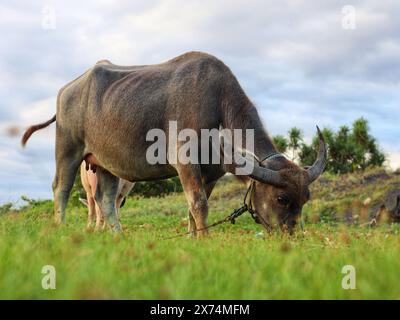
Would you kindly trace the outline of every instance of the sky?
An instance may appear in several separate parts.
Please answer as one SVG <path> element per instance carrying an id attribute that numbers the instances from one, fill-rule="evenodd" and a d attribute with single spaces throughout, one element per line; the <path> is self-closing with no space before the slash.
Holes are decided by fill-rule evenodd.
<path id="1" fill-rule="evenodd" d="M 0 204 L 10 201 L 17 204 L 21 195 L 43 199 L 52 198 L 51 183 L 54 173 L 54 125 L 33 135 L 26 148 L 22 149 L 19 142 L 22 131 L 30 125 L 51 118 L 55 112 L 55 97 L 61 87 L 87 70 L 98 60 L 107 59 L 116 64 L 124 65 L 149 64 L 162 62 L 188 51 L 197 50 L 215 55 L 231 68 L 249 97 L 255 103 L 269 134 L 284 134 L 293 126 L 301 128 L 307 141 L 315 132 L 315 125 L 335 129 L 362 116 L 368 120 L 373 134 L 388 157 L 388 165 L 394 168 L 400 167 L 400 81 L 400 2 L 396 0 L 327 0 L 321 1 L 289 0 L 273 1 L 193 0 L 81 1 L 19 1 L 3 0 L 0 5 L 0 166 Z"/>

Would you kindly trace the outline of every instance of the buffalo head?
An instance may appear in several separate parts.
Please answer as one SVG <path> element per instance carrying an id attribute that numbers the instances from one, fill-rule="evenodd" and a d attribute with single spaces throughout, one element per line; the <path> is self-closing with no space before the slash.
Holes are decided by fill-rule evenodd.
<path id="1" fill-rule="evenodd" d="M 276 156 L 270 157 L 261 162 L 254 161 L 254 169 L 250 176 L 254 181 L 253 189 L 251 193 L 251 203 L 253 208 L 257 213 L 259 222 L 265 227 L 273 225 L 274 219 L 280 227 L 287 230 L 292 233 L 304 205 L 310 198 L 309 185 L 316 180 L 323 171 L 325 167 L 327 158 L 327 152 L 324 137 L 317 126 L 319 138 L 319 151 L 315 163 L 311 166 L 303 169 L 291 161 L 282 156 Z"/>

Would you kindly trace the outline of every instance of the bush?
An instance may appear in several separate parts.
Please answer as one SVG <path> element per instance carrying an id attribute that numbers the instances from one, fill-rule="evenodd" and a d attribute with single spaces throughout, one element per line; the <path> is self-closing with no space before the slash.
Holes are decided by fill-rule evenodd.
<path id="1" fill-rule="evenodd" d="M 170 193 L 178 192 L 182 192 L 183 190 L 178 177 L 173 177 L 173 178 L 161 180 L 138 182 L 136 182 L 134 187 L 130 194 L 131 196 L 140 195 L 146 197 L 162 196 L 166 195 Z M 79 198 L 86 198 L 86 194 L 81 182 L 80 174 L 77 174 L 74 185 L 72 189 L 69 201 L 69 205 L 74 207 L 81 206 Z"/>
<path id="2" fill-rule="evenodd" d="M 6 203 L 0 206 L 0 216 L 4 214 L 5 214 L 9 213 L 13 205 L 13 204 L 9 202 L 7 203 Z"/>
<path id="3" fill-rule="evenodd" d="M 363 118 L 359 118 L 354 121 L 351 128 L 347 126 L 341 126 L 337 132 L 327 128 L 322 130 L 328 149 L 328 159 L 326 169 L 329 172 L 342 174 L 357 171 L 362 171 L 369 167 L 382 167 L 386 159 L 375 138 L 370 133 L 370 128 L 367 120 Z M 318 134 L 314 136 L 310 144 L 305 143 L 302 139 L 302 135 L 300 130 L 296 128 L 292 128 L 288 133 L 289 141 L 287 149 L 292 150 L 292 160 L 296 158 L 295 155 L 297 154 L 299 162 L 302 166 L 311 166 L 317 157 L 319 142 Z M 278 136 L 274 141 L 277 147 L 284 145 L 284 137 Z"/>
<path id="4" fill-rule="evenodd" d="M 151 181 L 143 182 L 137 182 L 131 194 L 134 195 L 141 195 L 145 197 L 162 196 L 170 193 L 179 192 L 183 191 L 180 181 L 178 177 L 168 179 L 164 180 Z"/>

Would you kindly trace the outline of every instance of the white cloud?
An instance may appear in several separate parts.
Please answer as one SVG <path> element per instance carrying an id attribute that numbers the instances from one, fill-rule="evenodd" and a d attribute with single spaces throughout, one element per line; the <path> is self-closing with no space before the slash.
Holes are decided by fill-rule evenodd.
<path id="1" fill-rule="evenodd" d="M 31 124 L 49 119 L 55 113 L 55 97 L 59 88 L 82 73 L 99 59 L 108 59 L 117 64 L 145 64 L 162 62 L 188 50 L 200 50 L 215 54 L 231 68 L 250 97 L 257 105 L 269 131 L 274 134 L 286 132 L 289 127 L 296 126 L 303 128 L 307 136 L 314 134 L 315 124 L 336 128 L 342 124 L 349 124 L 356 118 L 363 116 L 369 119 L 372 131 L 391 158 L 391 163 L 398 163 L 399 138 L 400 64 L 398 57 L 400 53 L 400 5 L 397 0 L 380 1 L 376 0 L 352 1 L 356 9 L 357 29 L 345 31 L 341 25 L 343 5 L 349 4 L 346 0 L 308 1 L 297 0 L 269 1 L 202 1 L 198 0 L 188 1 L 120 1 L 102 0 L 94 2 L 3 1 L 0 7 L 0 33 L 3 45 L 0 49 L 0 122 L 1 135 L 10 124 L 23 128 Z M 0 195 L 0 203 L 7 194 L 33 193 L 50 189 L 53 162 L 54 126 L 36 133 L 25 151 L 16 150 L 19 142 L 2 134 L 1 139 L 0 165 L 10 167 L 0 185 L 9 189 Z M 29 170 L 25 165 L 34 158 L 46 166 L 45 174 L 39 178 L 27 173 L 30 182 L 13 189 L 20 178 L 20 170 Z M 56 30 L 44 30 L 41 25 L 43 7 L 50 4 L 56 8 Z M 43 180 L 47 187 L 38 187 Z"/>
<path id="2" fill-rule="evenodd" d="M 55 114 L 56 110 L 56 97 L 51 97 L 49 98 L 33 102 L 22 109 L 19 114 L 20 116 L 20 120 L 24 123 L 28 124 L 33 123 L 42 122 L 48 118 L 50 118 Z"/>

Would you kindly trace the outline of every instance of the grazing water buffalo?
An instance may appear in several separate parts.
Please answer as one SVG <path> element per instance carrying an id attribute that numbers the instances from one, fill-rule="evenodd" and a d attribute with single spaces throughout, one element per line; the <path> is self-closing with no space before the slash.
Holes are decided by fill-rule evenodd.
<path id="1" fill-rule="evenodd" d="M 169 121 L 176 121 L 178 130 L 189 128 L 199 135 L 202 129 L 250 129 L 254 129 L 254 169 L 246 176 L 238 177 L 248 185 L 253 185 L 250 199 L 260 219 L 268 224 L 272 216 L 276 216 L 281 226 L 285 225 L 292 230 L 303 207 L 310 197 L 309 186 L 323 171 L 326 163 L 326 149 L 323 137 L 319 131 L 320 145 L 316 162 L 305 170 L 279 154 L 271 139 L 265 131 L 255 107 L 246 95 L 235 77 L 225 64 L 213 56 L 199 52 L 189 52 L 166 62 L 153 65 L 131 66 L 118 66 L 106 61 L 101 61 L 61 89 L 58 94 L 56 115 L 47 122 L 28 128 L 22 139 L 23 146 L 33 132 L 56 121 L 56 171 L 53 184 L 56 220 L 64 223 L 66 204 L 79 166 L 83 159 L 97 167 L 98 186 L 95 197 L 103 214 L 113 230 L 120 231 L 121 227 L 117 218 L 115 200 L 118 189 L 119 177 L 132 182 L 167 178 L 178 175 L 182 184 L 189 208 L 189 229 L 194 233 L 207 233 L 208 199 L 217 180 L 228 171 L 235 174 L 234 165 L 187 163 L 150 164 L 146 157 L 146 151 L 152 143 L 146 140 L 146 134 L 153 128 L 161 129 L 168 135 Z M 177 149 L 183 145 L 183 141 L 174 141 Z M 167 149 L 171 147 L 168 139 Z"/>
<path id="2" fill-rule="evenodd" d="M 105 221 L 101 212 L 100 207 L 96 201 L 95 197 L 97 186 L 97 180 L 96 173 L 89 169 L 85 162 L 82 162 L 80 172 L 81 179 L 82 185 L 86 193 L 86 199 L 80 199 L 80 201 L 88 207 L 88 218 L 87 227 L 91 228 L 93 224 L 94 218 L 96 216 L 95 230 L 104 229 L 105 225 Z M 117 213 L 118 219 L 120 215 L 119 212 L 125 201 L 125 198 L 133 188 L 134 183 L 127 181 L 123 179 L 119 179 L 118 188 L 115 201 L 115 206 Z"/>

